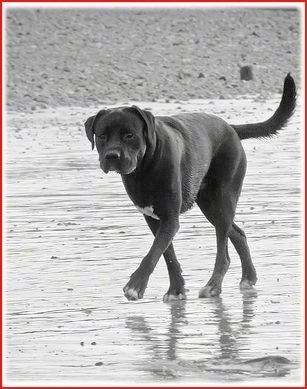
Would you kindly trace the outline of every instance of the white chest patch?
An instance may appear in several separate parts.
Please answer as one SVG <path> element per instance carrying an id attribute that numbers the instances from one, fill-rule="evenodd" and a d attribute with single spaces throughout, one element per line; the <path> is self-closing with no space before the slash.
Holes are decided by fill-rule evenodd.
<path id="1" fill-rule="evenodd" d="M 143 208 L 142 207 L 136 206 L 137 210 L 141 213 L 147 216 L 149 216 L 155 219 L 160 220 L 158 216 L 154 214 L 153 206 L 147 206 Z"/>

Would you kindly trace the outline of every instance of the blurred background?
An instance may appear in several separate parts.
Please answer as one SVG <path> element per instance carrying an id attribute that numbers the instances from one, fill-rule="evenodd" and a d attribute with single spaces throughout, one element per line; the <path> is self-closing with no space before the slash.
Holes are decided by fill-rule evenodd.
<path id="1" fill-rule="evenodd" d="M 231 98 L 244 95 L 257 95 L 268 97 L 280 93 L 286 73 L 291 72 L 298 85 L 300 81 L 301 11 L 293 8 L 246 8 L 241 6 L 221 8 L 208 8 L 204 5 L 196 8 L 183 8 L 178 5 L 171 8 L 148 7 L 142 6 L 121 8 L 117 5 L 110 8 L 97 7 L 93 8 L 62 7 L 8 8 L 5 14 L 6 48 L 6 69 L 7 105 L 10 110 L 26 111 L 49 107 L 66 106 L 89 106 L 95 104 L 115 104 L 119 101 L 132 100 L 152 102 L 162 100 L 184 100 L 200 98 Z M 250 82 L 241 80 L 240 68 L 244 66 L 250 66 L 253 78 Z"/>

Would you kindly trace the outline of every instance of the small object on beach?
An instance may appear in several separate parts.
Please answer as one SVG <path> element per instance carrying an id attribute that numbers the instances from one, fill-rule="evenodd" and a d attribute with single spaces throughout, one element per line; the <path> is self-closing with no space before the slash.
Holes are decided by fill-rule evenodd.
<path id="1" fill-rule="evenodd" d="M 253 80 L 253 71 L 252 66 L 248 65 L 244 66 L 243 65 L 240 69 L 240 79 L 246 81 Z"/>

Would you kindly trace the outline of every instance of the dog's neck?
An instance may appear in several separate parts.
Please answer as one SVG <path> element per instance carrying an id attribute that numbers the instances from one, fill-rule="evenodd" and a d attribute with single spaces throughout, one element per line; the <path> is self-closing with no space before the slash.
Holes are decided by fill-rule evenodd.
<path id="1" fill-rule="evenodd" d="M 144 174 L 154 166 L 154 161 L 157 160 L 156 158 L 160 151 L 161 147 L 160 143 L 157 136 L 155 134 L 151 143 L 146 145 L 146 150 L 144 155 L 142 159 L 139 163 L 135 171 L 133 172 Z"/>

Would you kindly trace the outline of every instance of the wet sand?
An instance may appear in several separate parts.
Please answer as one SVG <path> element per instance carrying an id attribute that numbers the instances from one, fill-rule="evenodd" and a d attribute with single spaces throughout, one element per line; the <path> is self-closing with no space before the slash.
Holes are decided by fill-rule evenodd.
<path id="1" fill-rule="evenodd" d="M 303 336 L 302 313 L 303 307 L 301 190 L 302 186 L 302 135 L 300 111 L 296 112 L 287 129 L 273 139 L 244 141 L 248 162 L 248 169 L 235 220 L 246 232 L 259 280 L 254 293 L 242 294 L 239 289 L 240 261 L 233 249 L 229 252 L 233 261 L 225 278 L 221 297 L 214 299 L 198 299 L 198 291 L 207 281 L 213 268 L 215 253 L 214 230 L 196 207 L 181 217 L 181 228 L 175 239 L 175 247 L 182 266 L 188 292 L 186 301 L 169 304 L 162 303 L 162 298 L 168 287 L 168 278 L 165 263 L 161 260 L 151 278 L 143 300 L 132 302 L 125 301 L 122 289 L 151 244 L 152 237 L 142 217 L 134 208 L 124 190 L 119 176 L 112 173 L 105 175 L 99 170 L 97 152 L 91 152 L 82 125 L 88 116 L 96 112 L 97 107 L 87 108 L 62 107 L 29 113 L 9 112 L 6 118 L 5 143 L 5 297 L 5 381 L 25 385 L 36 382 L 45 385 L 63 384 L 88 386 L 93 384 L 130 385 L 158 384 L 169 385 L 191 384 L 212 385 L 298 385 L 303 380 Z M 219 115 L 233 123 L 250 122 L 270 116 L 280 100 L 244 100 L 211 100 L 170 103 L 137 103 L 144 108 L 152 108 L 155 114 L 203 110 Z"/>

